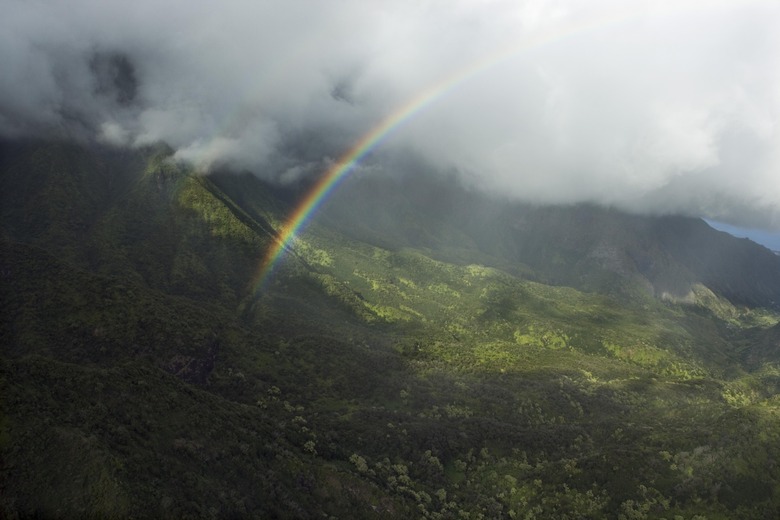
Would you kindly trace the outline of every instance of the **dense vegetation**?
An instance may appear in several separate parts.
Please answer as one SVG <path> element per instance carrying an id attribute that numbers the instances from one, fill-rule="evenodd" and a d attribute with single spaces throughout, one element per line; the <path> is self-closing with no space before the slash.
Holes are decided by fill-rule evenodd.
<path id="1" fill-rule="evenodd" d="M 3 349 L 0 370 L 1 515 L 5 517 L 516 518 L 774 518 L 780 516 L 780 317 L 770 302 L 779 296 L 780 264 L 757 246 L 725 237 L 689 219 L 658 221 L 595 208 L 523 209 L 507 204 L 480 220 L 493 222 L 492 233 L 429 206 L 425 189 L 382 190 L 390 203 L 346 206 L 339 195 L 303 235 L 262 292 L 252 291 L 259 262 L 294 199 L 247 175 L 199 176 L 172 162 L 165 146 L 135 152 L 47 143 L 4 143 L 0 152 L 2 212 L 0 327 Z M 553 241 L 553 229 L 576 225 L 585 214 L 598 222 L 591 234 Z M 428 188 L 459 208 L 477 194 Z M 677 237 L 682 229 L 695 238 L 688 249 Z M 756 270 L 769 281 L 757 290 Z M 717 273 L 743 268 L 727 280 Z"/>

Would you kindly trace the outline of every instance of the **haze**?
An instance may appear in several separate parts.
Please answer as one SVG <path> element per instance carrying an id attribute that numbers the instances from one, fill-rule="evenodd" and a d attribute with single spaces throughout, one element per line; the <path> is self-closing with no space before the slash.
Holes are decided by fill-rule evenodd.
<path id="1" fill-rule="evenodd" d="M 137 146 L 163 140 L 177 149 L 177 156 L 207 170 L 218 167 L 245 169 L 280 183 L 320 173 L 368 131 L 431 88 L 439 90 L 399 126 L 361 164 L 393 175 L 393 155 L 414 156 L 434 170 L 458 174 L 464 181 L 524 200 L 547 203 L 594 202 L 636 211 L 700 216 L 739 226 L 780 231 L 780 5 L 775 2 L 713 1 L 589 1 L 335 1 L 139 1 L 129 2 L 0 0 L 0 132 L 5 137 L 47 136 Z"/>

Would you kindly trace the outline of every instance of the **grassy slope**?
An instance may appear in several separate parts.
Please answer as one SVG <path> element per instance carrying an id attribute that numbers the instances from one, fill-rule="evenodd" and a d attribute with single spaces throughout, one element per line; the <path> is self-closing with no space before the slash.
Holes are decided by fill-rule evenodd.
<path id="1" fill-rule="evenodd" d="M 389 249 L 347 236 L 315 223 L 294 246 L 300 259 L 288 257 L 265 294 L 249 294 L 247 287 L 284 205 L 252 178 L 231 178 L 214 184 L 167 163 L 159 149 L 124 161 L 71 147 L 33 146 L 18 150 L 4 164 L 3 183 L 25 195 L 4 200 L 0 323 L 4 349 L 0 380 L 3 414 L 0 432 L 3 507 L 6 514 L 153 516 L 410 517 L 471 518 L 692 517 L 764 517 L 779 512 L 780 473 L 774 463 L 779 457 L 780 374 L 772 354 L 778 318 L 769 312 L 735 307 L 702 287 L 696 287 L 697 305 L 667 303 L 639 294 L 630 300 L 537 283 L 495 268 L 434 260 L 426 250 Z"/>

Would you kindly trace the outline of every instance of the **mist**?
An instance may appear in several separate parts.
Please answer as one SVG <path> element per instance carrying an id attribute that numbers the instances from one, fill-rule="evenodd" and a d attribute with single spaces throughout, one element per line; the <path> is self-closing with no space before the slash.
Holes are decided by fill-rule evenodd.
<path id="1" fill-rule="evenodd" d="M 164 140 L 176 150 L 176 157 L 207 171 L 217 168 L 248 170 L 270 181 L 289 182 L 320 174 L 366 133 L 431 87 L 438 93 L 386 137 L 360 169 L 394 175 L 395 156 L 414 156 L 431 168 L 485 190 L 537 203 L 597 203 L 651 214 L 685 214 L 764 230 L 780 229 L 780 4 L 730 1 L 672 2 L 463 1 L 224 1 L 70 2 L 1 0 L 0 39 L 0 133 L 4 138 L 52 137 L 136 147 Z"/>

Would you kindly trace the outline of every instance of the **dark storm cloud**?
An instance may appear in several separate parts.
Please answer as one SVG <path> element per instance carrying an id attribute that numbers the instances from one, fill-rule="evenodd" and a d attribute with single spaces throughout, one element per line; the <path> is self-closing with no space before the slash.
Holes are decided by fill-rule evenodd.
<path id="1" fill-rule="evenodd" d="M 165 139 L 180 157 L 205 168 L 226 164 L 283 180 L 318 173 L 368 130 L 430 86 L 447 85 L 446 78 L 459 78 L 382 144 L 382 154 L 413 153 L 437 169 L 457 172 L 488 189 L 540 202 L 598 202 L 640 211 L 696 214 L 738 224 L 780 229 L 780 6 L 775 2 L 716 1 L 682 2 L 644 1 L 433 1 L 309 0 L 216 2 L 167 0 L 125 2 L 0 0 L 0 132 L 6 136 L 49 134 L 135 146 Z"/>

